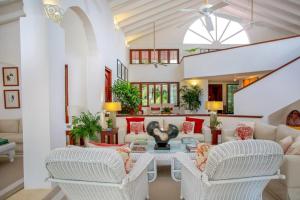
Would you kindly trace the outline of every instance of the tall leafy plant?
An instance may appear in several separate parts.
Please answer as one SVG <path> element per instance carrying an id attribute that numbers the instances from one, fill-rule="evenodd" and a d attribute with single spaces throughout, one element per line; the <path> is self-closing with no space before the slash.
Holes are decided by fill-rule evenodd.
<path id="1" fill-rule="evenodd" d="M 199 86 L 195 85 L 193 86 L 182 86 L 180 89 L 180 91 L 182 103 L 181 105 L 185 106 L 186 109 L 193 111 L 198 111 L 201 105 L 201 101 L 200 98 L 202 94 L 202 90 Z"/>
<path id="2" fill-rule="evenodd" d="M 138 89 L 130 84 L 129 82 L 120 80 L 118 80 L 113 84 L 112 89 L 112 90 L 115 100 L 121 102 L 122 108 L 122 113 L 127 114 L 132 112 L 136 113 L 141 102 L 140 93 Z"/>
<path id="3" fill-rule="evenodd" d="M 79 117 L 75 116 L 73 117 L 72 122 L 72 127 L 71 132 L 72 136 L 76 139 L 82 138 L 87 139 L 96 139 L 96 133 L 98 133 L 102 131 L 102 128 L 100 124 L 99 125 L 100 116 L 98 113 L 94 115 L 90 112 L 82 112 Z"/>

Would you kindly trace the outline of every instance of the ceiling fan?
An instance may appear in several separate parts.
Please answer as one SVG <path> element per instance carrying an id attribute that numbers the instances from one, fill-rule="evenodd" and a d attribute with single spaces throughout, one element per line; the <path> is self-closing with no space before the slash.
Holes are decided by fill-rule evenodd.
<path id="1" fill-rule="evenodd" d="M 163 66 L 167 66 L 166 64 L 162 63 L 158 63 L 158 59 L 156 57 L 156 26 L 154 21 L 153 24 L 153 51 L 154 57 L 156 61 L 151 63 L 153 64 L 155 68 L 158 68 L 159 65 Z"/>
<path id="2" fill-rule="evenodd" d="M 210 16 L 211 14 L 217 10 L 227 6 L 230 4 L 228 2 L 222 1 L 218 3 L 214 4 L 210 4 L 209 5 L 208 0 L 204 0 L 204 5 L 203 5 L 197 9 L 180 9 L 181 12 L 196 12 L 204 16 L 205 17 L 206 27 L 209 32 L 213 31 L 214 29 L 211 17 Z"/>

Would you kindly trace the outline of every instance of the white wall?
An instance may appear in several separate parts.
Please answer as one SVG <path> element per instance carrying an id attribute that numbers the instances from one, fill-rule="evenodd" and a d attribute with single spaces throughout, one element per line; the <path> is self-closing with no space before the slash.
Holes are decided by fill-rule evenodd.
<path id="1" fill-rule="evenodd" d="M 22 103 L 23 111 L 23 131 L 24 153 L 24 182 L 25 188 L 46 188 L 50 186 L 49 182 L 45 182 L 48 173 L 45 167 L 45 158 L 53 148 L 65 146 L 64 105 L 64 66 L 70 57 L 65 57 L 65 30 L 45 17 L 42 4 L 43 3 L 30 0 L 23 0 L 26 16 L 20 20 L 21 54 L 21 64 L 23 99 Z M 86 59 L 86 103 L 88 107 L 92 112 L 96 112 L 102 109 L 102 104 L 104 97 L 104 72 L 105 66 L 109 66 L 113 71 L 113 77 L 116 78 L 116 61 L 118 57 L 126 64 L 127 60 L 124 36 L 121 32 L 114 29 L 113 21 L 107 1 L 103 0 L 96 1 L 82 0 L 66 0 L 61 2 L 65 11 L 72 7 L 72 10 L 79 16 L 86 35 L 88 46 L 88 52 L 81 60 Z M 77 48 L 72 57 L 76 53 L 82 54 L 80 48 L 82 43 L 79 41 L 71 46 L 66 46 Z M 70 25 L 76 27 L 75 31 L 79 30 L 79 21 L 74 19 L 74 24 Z M 74 41 L 82 32 L 68 38 Z"/>
<path id="2" fill-rule="evenodd" d="M 65 47 L 66 59 L 65 63 L 68 64 L 69 72 L 69 105 L 73 105 L 87 107 L 87 79 L 86 81 L 87 73 L 87 64 L 88 48 L 87 39 L 84 28 L 84 25 L 79 16 L 72 10 L 68 9 L 69 10 L 65 13 L 63 21 L 61 25 L 63 27 L 65 35 Z"/>
<path id="3" fill-rule="evenodd" d="M 21 118 L 21 113 L 22 113 L 21 109 L 4 109 L 4 103 L 3 90 L 14 89 L 19 89 L 20 91 L 20 96 L 21 94 L 21 84 L 20 86 L 12 87 L 3 87 L 3 81 L 2 68 L 5 67 L 20 66 L 20 42 L 19 21 L 16 21 L 5 24 L 0 25 L 0 42 L 1 46 L 0 51 L 0 119 L 16 119 Z M 21 82 L 21 77 L 20 68 L 19 69 L 19 79 Z"/>
<path id="4" fill-rule="evenodd" d="M 282 69 L 275 72 L 269 76 L 263 79 L 238 92 L 234 96 L 234 114 L 263 115 L 265 120 L 268 120 L 269 115 L 299 100 L 300 98 L 300 92 L 299 88 L 300 82 L 299 76 L 300 72 L 300 59 L 285 67 Z"/>
<path id="5" fill-rule="evenodd" d="M 170 64 L 166 66 L 161 66 L 161 65 L 157 68 L 156 68 L 152 65 L 144 64 L 146 65 L 130 65 L 129 70 L 129 81 L 134 82 L 154 82 L 171 81 L 178 82 L 182 80 L 183 78 L 181 69 L 181 66 L 176 64 Z"/>
<path id="6" fill-rule="evenodd" d="M 295 102 L 278 111 L 277 111 L 269 116 L 269 120 L 270 124 L 274 125 L 285 124 L 288 116 L 291 111 L 296 110 L 300 111 L 300 100 L 299 100 Z"/>
<path id="7" fill-rule="evenodd" d="M 256 45 L 249 46 L 227 50 L 195 56 L 187 57 L 184 60 L 184 78 L 206 77 L 213 76 L 235 74 L 240 73 L 265 71 L 274 69 L 299 56 L 300 46 L 300 37 L 294 38 Z"/>

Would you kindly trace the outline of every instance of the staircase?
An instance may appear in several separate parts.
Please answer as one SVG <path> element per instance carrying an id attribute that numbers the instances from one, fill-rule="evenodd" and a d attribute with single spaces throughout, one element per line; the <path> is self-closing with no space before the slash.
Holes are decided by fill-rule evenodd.
<path id="1" fill-rule="evenodd" d="M 227 75 L 270 71 L 274 70 L 276 66 L 280 66 L 299 56 L 300 48 L 300 35 L 284 38 L 246 45 L 224 49 L 217 51 L 197 54 L 183 57 L 181 63 L 184 69 L 184 79 L 217 77 Z"/>
<path id="2" fill-rule="evenodd" d="M 234 113 L 240 115 L 244 114 L 253 115 L 263 115 L 266 122 L 269 116 L 279 110 L 299 100 L 300 98 L 300 55 L 298 57 L 277 68 L 263 77 L 257 81 L 237 91 L 234 95 Z M 298 55 L 299 55 L 300 51 L 297 51 Z"/>

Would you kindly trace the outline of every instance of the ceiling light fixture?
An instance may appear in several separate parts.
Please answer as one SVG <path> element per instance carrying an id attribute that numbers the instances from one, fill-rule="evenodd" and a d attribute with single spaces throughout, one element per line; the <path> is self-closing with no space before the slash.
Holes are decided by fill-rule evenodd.
<path id="1" fill-rule="evenodd" d="M 44 7 L 44 11 L 47 17 L 48 18 L 52 20 L 53 22 L 57 23 L 61 23 L 63 19 L 64 11 L 60 6 L 59 4 L 59 0 L 43 0 Z"/>

